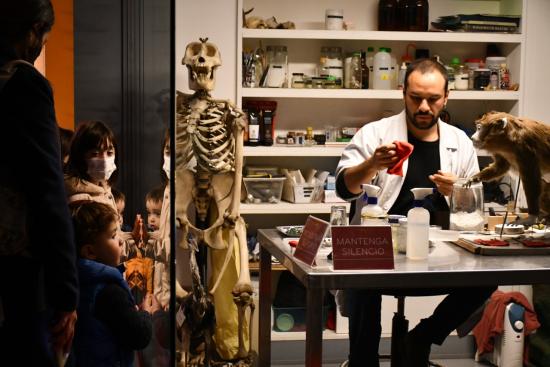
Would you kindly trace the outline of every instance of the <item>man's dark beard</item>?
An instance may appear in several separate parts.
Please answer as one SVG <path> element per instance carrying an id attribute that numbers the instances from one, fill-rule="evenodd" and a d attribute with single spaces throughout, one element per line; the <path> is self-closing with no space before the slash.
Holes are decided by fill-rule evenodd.
<path id="1" fill-rule="evenodd" d="M 408 108 L 406 106 L 406 114 L 409 122 L 415 127 L 420 130 L 428 130 L 434 126 L 438 121 L 440 114 L 436 116 L 434 116 L 430 113 L 423 113 L 419 112 L 415 113 L 414 114 L 410 112 Z M 430 124 L 426 126 L 420 126 L 416 121 L 416 116 L 423 116 L 421 115 L 433 116 Z"/>

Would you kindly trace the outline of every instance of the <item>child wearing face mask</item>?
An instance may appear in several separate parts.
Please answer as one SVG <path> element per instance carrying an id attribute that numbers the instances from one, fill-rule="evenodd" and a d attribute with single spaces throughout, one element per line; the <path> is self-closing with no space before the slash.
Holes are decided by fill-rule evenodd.
<path id="1" fill-rule="evenodd" d="M 144 349 L 150 342 L 152 335 L 152 314 L 160 310 L 159 303 L 151 296 L 145 299 L 138 308 L 131 291 L 119 270 L 115 266 L 119 263 L 121 250 L 117 239 L 118 215 L 111 205 L 92 201 L 84 201 L 71 204 L 78 258 L 77 265 L 80 283 L 80 298 L 77 312 L 78 316 L 73 347 L 72 363 L 80 367 L 93 366 L 133 366 L 134 350 Z"/>
<path id="2" fill-rule="evenodd" d="M 117 205 L 111 189 L 112 183 L 116 180 L 117 172 L 117 146 L 114 134 L 106 124 L 100 121 L 86 121 L 79 125 L 71 142 L 69 157 L 66 168 L 65 187 L 68 197 L 69 203 L 77 201 L 89 200 L 107 204 L 117 211 Z M 145 224 L 141 218 L 137 216 L 132 233 L 121 232 L 119 227 L 119 238 L 126 242 L 132 239 L 138 241 L 142 233 L 147 238 Z"/>

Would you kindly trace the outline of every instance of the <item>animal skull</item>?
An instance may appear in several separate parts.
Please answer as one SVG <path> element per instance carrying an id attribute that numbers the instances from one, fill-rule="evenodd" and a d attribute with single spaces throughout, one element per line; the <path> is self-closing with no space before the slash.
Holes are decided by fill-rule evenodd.
<path id="1" fill-rule="evenodd" d="M 193 42 L 187 45 L 182 64 L 187 66 L 189 73 L 189 88 L 192 90 L 197 91 L 201 90 L 212 91 L 215 85 L 215 71 L 221 64 L 221 56 L 219 50 L 214 44 L 207 42 L 208 38 L 204 39 L 200 38 L 200 42 Z"/>

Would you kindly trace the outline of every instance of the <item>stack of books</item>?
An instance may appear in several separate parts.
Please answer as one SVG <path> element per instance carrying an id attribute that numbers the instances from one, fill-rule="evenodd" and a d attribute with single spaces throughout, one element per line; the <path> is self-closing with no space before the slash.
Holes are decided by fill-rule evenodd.
<path id="1" fill-rule="evenodd" d="M 521 16 L 509 15 L 468 14 L 460 14 L 456 15 L 439 17 L 436 21 L 431 23 L 436 30 L 451 31 L 478 32 L 490 32 L 513 33 L 518 33 L 521 19 Z"/>

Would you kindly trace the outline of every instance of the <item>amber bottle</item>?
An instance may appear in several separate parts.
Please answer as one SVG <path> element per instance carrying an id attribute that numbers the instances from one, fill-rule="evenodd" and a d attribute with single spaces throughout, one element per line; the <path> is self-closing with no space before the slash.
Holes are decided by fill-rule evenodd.
<path id="1" fill-rule="evenodd" d="M 429 5 L 428 0 L 409 0 L 410 6 L 409 4 L 408 31 L 416 31 L 421 32 L 428 31 L 429 23 Z"/>
<path id="2" fill-rule="evenodd" d="M 393 31 L 397 30 L 397 0 L 379 0 L 378 11 L 378 31 Z"/>

